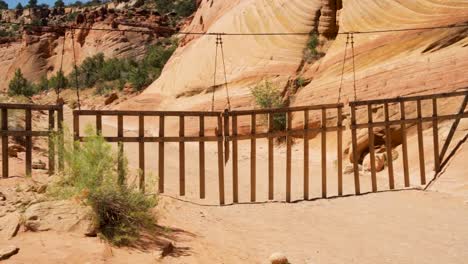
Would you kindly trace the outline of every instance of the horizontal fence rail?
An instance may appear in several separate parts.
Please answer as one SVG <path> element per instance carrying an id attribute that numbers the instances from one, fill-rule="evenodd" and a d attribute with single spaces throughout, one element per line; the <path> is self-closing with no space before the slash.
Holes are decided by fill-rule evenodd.
<path id="1" fill-rule="evenodd" d="M 59 169 L 62 170 L 64 166 L 63 155 L 63 122 L 64 118 L 63 111 L 63 105 L 46 105 L 24 104 L 0 104 L 1 118 L 1 130 L 0 132 L 2 140 L 2 175 L 4 179 L 9 177 L 9 137 L 19 138 L 17 137 L 24 138 L 25 146 L 25 175 L 32 175 L 32 161 L 33 139 L 35 137 L 48 137 L 48 169 L 49 175 L 55 174 L 56 152 L 56 141 L 53 137 L 57 134 L 58 158 Z M 41 131 L 33 129 L 33 111 L 47 111 L 48 119 L 48 125 L 47 130 Z M 19 111 L 24 113 L 25 120 L 24 129 L 20 130 L 16 128 L 14 130 L 9 128 L 9 115 L 14 111 Z M 19 118 L 15 116 L 14 119 Z"/>

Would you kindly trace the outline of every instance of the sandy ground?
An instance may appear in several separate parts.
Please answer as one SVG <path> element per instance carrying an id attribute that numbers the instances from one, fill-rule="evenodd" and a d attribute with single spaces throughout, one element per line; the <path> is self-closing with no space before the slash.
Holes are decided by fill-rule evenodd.
<path id="1" fill-rule="evenodd" d="M 166 148 L 166 173 L 167 187 L 156 211 L 160 228 L 145 244 L 130 248 L 111 248 L 98 238 L 85 238 L 74 234 L 46 232 L 40 233 L 21 233 L 10 241 L 0 241 L 0 245 L 15 244 L 21 248 L 19 253 L 4 263 L 201 263 L 267 263 L 268 256 L 277 251 L 284 252 L 292 263 L 466 263 L 468 238 L 468 180 L 464 163 L 468 151 L 466 143 L 462 144 L 441 175 L 424 191 L 418 182 L 417 149 L 414 138 L 410 138 L 411 190 L 402 190 L 401 158 L 394 161 L 398 191 L 388 191 L 388 181 L 386 171 L 379 173 L 378 178 L 380 192 L 366 195 L 306 201 L 298 201 L 294 203 L 267 202 L 266 145 L 259 141 L 257 158 L 258 170 L 257 190 L 259 203 L 249 204 L 248 142 L 240 143 L 240 199 L 243 204 L 217 206 L 218 200 L 215 147 L 207 145 L 207 198 L 203 200 L 198 199 L 198 170 L 197 147 L 188 144 L 186 148 L 187 163 L 187 196 L 176 200 L 178 189 L 178 172 L 177 145 L 168 144 Z M 302 200 L 302 144 L 298 141 L 293 150 L 293 200 Z M 275 148 L 275 200 L 284 201 L 284 149 L 280 146 Z M 314 138 L 311 143 L 311 162 L 311 198 L 320 196 L 320 170 L 316 169 L 320 161 L 318 145 Z M 328 146 L 327 159 L 328 186 L 330 197 L 336 194 L 336 168 L 333 163 L 337 153 L 332 134 Z M 149 189 L 156 186 L 157 147 L 150 144 L 147 148 L 146 166 L 149 172 L 147 184 Z M 162 240 L 173 240 L 177 248 L 173 254 L 162 259 L 157 258 Z M 226 166 L 226 202 L 232 203 L 230 161 Z M 425 141 L 427 146 L 426 153 L 426 167 L 428 179 L 433 177 L 430 141 Z M 352 175 L 344 175 L 345 194 L 353 194 Z M 370 177 L 366 173 L 360 177 L 363 191 L 370 187 Z M 112 132 L 112 122 L 105 122 L 105 133 Z M 130 166 L 137 162 L 135 155 L 129 155 Z M 425 140 L 431 140 L 431 129 L 425 131 Z M 458 131 L 456 139 L 460 140 L 467 131 Z M 126 147 L 127 153 L 134 153 L 135 145 Z M 129 127 L 125 134 L 133 133 Z"/>

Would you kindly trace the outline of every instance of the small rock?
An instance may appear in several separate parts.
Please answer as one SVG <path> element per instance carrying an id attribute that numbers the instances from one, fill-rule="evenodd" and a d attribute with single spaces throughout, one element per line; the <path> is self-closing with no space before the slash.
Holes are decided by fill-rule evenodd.
<path id="1" fill-rule="evenodd" d="M 46 163 L 41 160 L 37 160 L 39 161 L 35 161 L 32 163 L 32 167 L 33 169 L 44 170 L 46 169 Z"/>
<path id="2" fill-rule="evenodd" d="M 46 192 L 47 188 L 47 184 L 42 184 L 44 185 L 39 186 L 36 191 L 37 193 L 41 194 Z"/>
<path id="3" fill-rule="evenodd" d="M 0 201 L 5 201 L 6 200 L 6 196 L 1 192 L 0 193 Z"/>
<path id="4" fill-rule="evenodd" d="M 18 153 L 20 152 L 24 152 L 25 151 L 25 147 L 22 146 L 17 144 L 12 145 L 8 146 L 8 153 L 10 157 L 18 157 Z"/>
<path id="5" fill-rule="evenodd" d="M 7 240 L 15 236 L 19 230 L 21 217 L 19 213 L 10 213 L 12 214 L 8 214 L 0 219 L 0 240 Z"/>
<path id="6" fill-rule="evenodd" d="M 287 257 L 282 253 L 278 252 L 276 252 L 271 255 L 269 259 L 271 264 L 289 264 Z"/>
<path id="7" fill-rule="evenodd" d="M 354 172 L 354 168 L 353 164 L 349 164 L 345 166 L 343 172 L 345 174 L 353 174 Z M 362 165 L 358 164 L 358 171 L 362 171 Z"/>
<path id="8" fill-rule="evenodd" d="M 19 248 L 15 246 L 7 246 L 7 247 L 0 249 L 0 260 L 4 260 L 8 259 L 12 256 L 18 253 L 19 252 Z"/>
<path id="9" fill-rule="evenodd" d="M 117 94 L 118 93 L 111 93 L 105 100 L 104 104 L 107 105 L 111 104 L 112 103 L 118 99 L 119 98 Z"/>
<path id="10" fill-rule="evenodd" d="M 172 242 L 168 241 L 165 241 L 161 247 L 161 251 L 160 256 L 162 258 L 172 253 L 173 252 L 175 247 L 174 246 Z"/>
<path id="11" fill-rule="evenodd" d="M 378 155 L 375 155 L 375 160 L 374 164 L 376 172 L 379 172 L 383 170 L 385 165 L 385 160 L 384 155 L 380 154 L 376 154 Z M 368 154 L 364 157 L 363 164 L 364 165 L 362 165 L 365 171 L 371 171 L 371 165 L 370 158 L 370 154 Z"/>

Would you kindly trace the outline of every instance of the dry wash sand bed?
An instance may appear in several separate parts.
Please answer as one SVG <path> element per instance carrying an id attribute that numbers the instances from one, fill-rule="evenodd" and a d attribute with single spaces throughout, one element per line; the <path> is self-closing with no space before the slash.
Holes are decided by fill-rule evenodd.
<path id="1" fill-rule="evenodd" d="M 122 249 L 113 249 L 112 253 L 98 238 L 82 238 L 70 234 L 42 233 L 23 233 L 7 243 L 17 243 L 21 248 L 20 253 L 4 263 L 127 263 L 135 261 L 143 263 L 263 263 L 273 251 L 281 251 L 288 255 L 291 263 L 465 263 L 468 258 L 468 203 L 461 198 L 441 193 L 417 191 L 399 191 L 382 193 L 353 197 L 288 204 L 280 203 L 239 205 L 222 207 L 203 207 L 182 202 L 167 198 L 162 199 L 160 206 L 160 224 L 170 227 L 167 232 L 173 233 L 177 248 L 174 254 L 158 261 L 152 249 L 146 251 Z"/>

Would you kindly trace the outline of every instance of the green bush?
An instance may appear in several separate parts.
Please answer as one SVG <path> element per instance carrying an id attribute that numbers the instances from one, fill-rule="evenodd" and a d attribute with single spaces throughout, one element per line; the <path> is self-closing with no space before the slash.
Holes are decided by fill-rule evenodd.
<path id="1" fill-rule="evenodd" d="M 266 82 L 257 84 L 254 88 L 251 89 L 251 93 L 256 103 L 259 107 L 263 109 L 276 108 L 280 108 L 284 106 L 280 90 L 270 82 L 267 80 L 264 81 Z M 283 113 L 278 113 L 273 115 L 273 131 L 284 130 L 286 127 L 286 115 Z"/>
<path id="2" fill-rule="evenodd" d="M 177 16 L 185 17 L 189 16 L 196 11 L 196 6 L 195 1 L 191 0 L 180 0 L 176 1 L 172 0 L 153 0 L 156 4 L 158 10 L 163 13 L 176 12 Z"/>
<path id="3" fill-rule="evenodd" d="M 20 95 L 24 96 L 29 97 L 35 94 L 36 92 L 35 87 L 25 78 L 24 77 L 20 69 L 17 69 L 13 78 L 9 83 L 9 85 L 8 94 L 11 96 Z"/>
<path id="4" fill-rule="evenodd" d="M 148 71 L 143 67 L 137 67 L 131 71 L 129 77 L 129 81 L 134 89 L 136 91 L 140 91 L 148 85 L 149 85 L 151 81 L 150 80 L 148 75 Z"/>
<path id="5" fill-rule="evenodd" d="M 67 86 L 68 88 L 69 83 L 68 79 L 65 76 L 62 70 L 59 70 L 56 74 L 49 79 L 48 83 L 48 87 L 56 89 L 65 89 Z"/>
<path id="6" fill-rule="evenodd" d="M 0 10 L 3 9 L 8 9 L 8 5 L 5 1 L 1 0 L 0 1 Z"/>
<path id="7" fill-rule="evenodd" d="M 95 214 L 96 223 L 103 238 L 118 246 L 127 245 L 139 238 L 139 229 L 150 227 L 154 219 L 150 213 L 150 209 L 157 205 L 154 197 L 147 196 L 128 185 L 118 183 L 117 156 L 110 146 L 104 139 L 89 128 L 86 131 L 87 138 L 83 143 L 67 141 L 64 147 L 64 159 L 66 164 L 64 174 L 60 181 L 48 190 L 49 195 L 62 199 L 79 198 L 92 207 Z"/>

